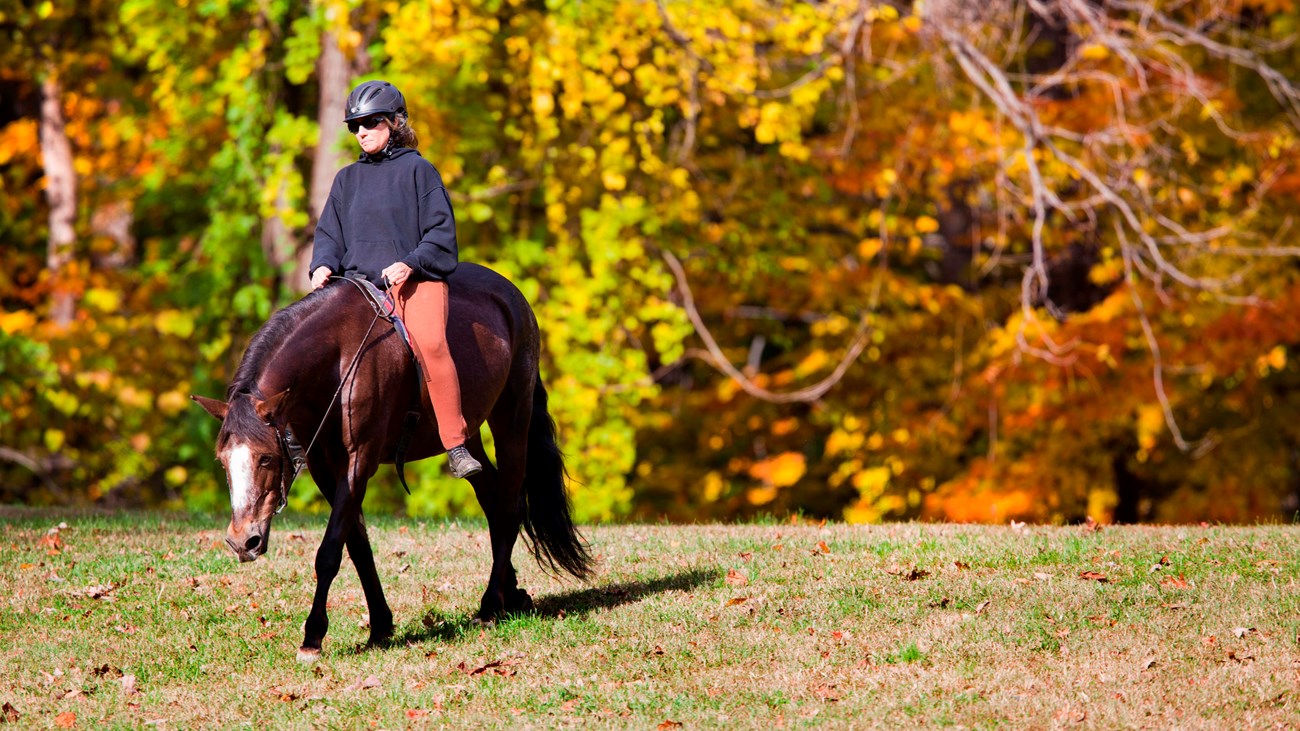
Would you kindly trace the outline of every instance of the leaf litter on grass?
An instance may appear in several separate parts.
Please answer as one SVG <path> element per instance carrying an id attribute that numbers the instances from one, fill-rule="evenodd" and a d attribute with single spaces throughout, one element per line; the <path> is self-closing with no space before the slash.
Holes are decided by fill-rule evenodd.
<path id="1" fill-rule="evenodd" d="M 469 629 L 490 561 L 485 528 L 373 520 L 376 561 L 404 640 L 386 649 L 362 649 L 366 630 L 355 622 L 368 612 L 354 574 L 341 572 L 330 610 L 333 623 L 320 666 L 301 670 L 291 660 L 313 588 L 309 558 L 279 543 L 263 560 L 245 566 L 189 544 L 216 531 L 177 519 L 166 533 L 126 516 L 97 525 L 95 542 L 115 549 L 96 553 L 77 541 L 75 571 L 38 543 L 50 524 L 45 517 L 6 526 L 8 542 L 31 548 L 0 554 L 3 627 L 37 640 L 24 653 L 0 650 L 0 689 L 23 723 L 53 726 L 62 712 L 128 727 L 164 717 L 169 727 L 221 724 L 235 707 L 271 726 L 311 724 L 340 726 L 493 725 L 504 707 L 520 725 L 548 726 L 561 719 L 652 727 L 670 721 L 692 728 L 757 728 L 804 723 L 875 728 L 948 726 L 1165 725 L 1220 727 L 1248 714 L 1256 728 L 1287 720 L 1286 702 L 1300 662 L 1296 638 L 1297 530 L 1287 527 L 1185 529 L 1116 527 L 1088 531 L 1027 525 L 1014 529 L 939 525 L 599 526 L 584 530 L 604 556 L 603 572 L 589 587 L 554 579 L 515 557 L 521 582 L 542 608 L 537 615 Z M 44 561 L 77 587 L 114 587 L 92 598 L 18 565 Z M 41 671 L 81 672 L 82 681 L 42 685 Z M 320 526 L 289 516 L 283 531 L 317 533 Z M 81 617 L 72 604 L 102 605 L 109 614 Z M 1152 557 L 1174 557 L 1149 579 Z M 247 697 L 248 686 L 271 690 Z"/>

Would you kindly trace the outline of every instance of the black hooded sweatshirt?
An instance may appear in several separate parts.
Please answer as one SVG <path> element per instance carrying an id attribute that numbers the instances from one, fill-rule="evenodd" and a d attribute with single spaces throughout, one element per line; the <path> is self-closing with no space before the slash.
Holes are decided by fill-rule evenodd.
<path id="1" fill-rule="evenodd" d="M 335 177 L 329 197 L 317 225 L 309 273 L 324 265 L 337 275 L 351 276 L 361 275 L 382 287 L 381 270 L 400 260 L 412 268 L 414 278 L 439 281 L 447 278 L 456 267 L 458 259 L 455 220 L 450 200 L 438 170 L 415 149 L 399 147 L 385 150 L 373 155 L 363 153 L 358 161 L 343 168 Z"/>

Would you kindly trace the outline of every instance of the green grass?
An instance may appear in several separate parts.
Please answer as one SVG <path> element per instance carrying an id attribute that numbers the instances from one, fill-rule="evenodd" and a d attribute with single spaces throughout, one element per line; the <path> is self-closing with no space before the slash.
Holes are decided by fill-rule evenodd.
<path id="1" fill-rule="evenodd" d="M 348 562 L 331 592 L 331 627 L 320 662 L 304 666 L 294 660 L 314 584 L 312 561 L 325 519 L 295 515 L 277 519 L 266 558 L 240 566 L 222 545 L 225 518 L 150 514 L 96 515 L 3 509 L 0 517 L 0 701 L 21 728 L 517 728 L 522 727 L 683 728 L 1294 728 L 1300 715 L 1300 529 L 1282 526 L 1231 527 L 1013 528 L 914 524 L 865 527 L 798 525 L 594 527 L 586 531 L 602 567 L 590 586 L 546 577 L 519 548 L 515 564 L 539 611 L 482 628 L 471 621 L 490 566 L 486 529 L 482 524 L 371 520 L 377 560 L 398 627 L 392 647 L 366 648 L 365 600 Z M 41 540 L 62 521 L 56 548 Z"/>

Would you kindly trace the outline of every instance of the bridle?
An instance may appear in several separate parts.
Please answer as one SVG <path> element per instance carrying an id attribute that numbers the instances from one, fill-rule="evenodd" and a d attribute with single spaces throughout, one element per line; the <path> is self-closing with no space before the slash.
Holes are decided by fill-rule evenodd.
<path id="1" fill-rule="evenodd" d="M 344 386 L 355 371 L 362 350 L 379 319 L 392 320 L 392 314 L 384 312 L 384 304 L 391 306 L 391 294 L 386 294 L 384 303 L 375 303 L 358 282 L 342 277 L 330 277 L 342 279 L 356 286 L 375 311 L 375 316 L 365 334 L 362 338 L 348 368 L 345 372 L 318 425 L 309 444 L 304 449 L 288 424 L 282 431 L 271 419 L 265 422 L 275 433 L 283 464 L 281 472 L 279 504 L 274 514 L 278 515 L 287 505 L 287 500 L 291 486 L 307 463 L 307 456 L 321 432 L 334 404 L 338 399 Z"/>

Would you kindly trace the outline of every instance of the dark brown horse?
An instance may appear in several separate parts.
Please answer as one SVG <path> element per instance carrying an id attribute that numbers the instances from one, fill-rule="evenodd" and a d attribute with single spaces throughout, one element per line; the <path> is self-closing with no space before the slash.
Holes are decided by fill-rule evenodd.
<path id="1" fill-rule="evenodd" d="M 380 464 L 394 462 L 409 406 L 421 403 L 415 362 L 393 325 L 385 321 L 355 283 L 335 282 L 274 314 L 252 339 L 228 389 L 226 402 L 195 396 L 200 406 L 222 421 L 216 448 L 231 487 L 232 517 L 225 540 L 241 561 L 250 561 L 266 552 L 272 518 L 283 506 L 303 447 L 309 472 L 333 509 L 315 561 L 317 584 L 298 659 L 308 661 L 318 657 L 328 626 L 327 593 L 339 570 L 345 544 L 358 573 L 369 609 L 372 643 L 382 643 L 393 635 L 393 618 L 382 591 L 362 513 L 364 490 Z M 447 338 L 460 376 L 464 415 L 472 437 L 466 446 L 485 468 L 470 480 L 488 520 L 494 562 L 477 616 L 483 620 L 533 607 L 530 596 L 518 586 L 511 556 L 521 525 L 528 535 L 530 549 L 542 567 L 587 578 L 593 564 L 572 522 L 564 486 L 565 472 L 539 371 L 539 334 L 536 320 L 524 296 L 507 279 L 484 267 L 465 263 L 449 279 L 451 294 Z M 443 452 L 432 413 L 426 409 L 408 445 L 406 460 L 422 459 Z M 487 458 L 477 429 L 486 420 L 495 441 L 496 465 Z"/>

